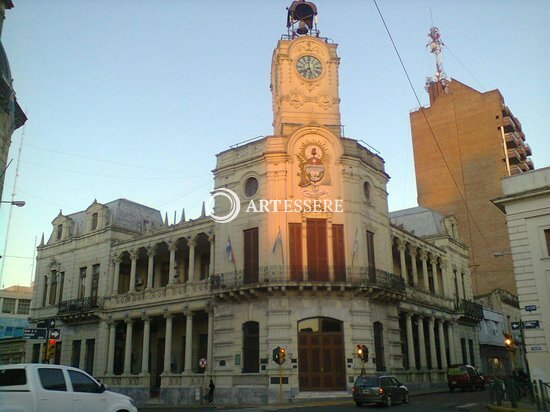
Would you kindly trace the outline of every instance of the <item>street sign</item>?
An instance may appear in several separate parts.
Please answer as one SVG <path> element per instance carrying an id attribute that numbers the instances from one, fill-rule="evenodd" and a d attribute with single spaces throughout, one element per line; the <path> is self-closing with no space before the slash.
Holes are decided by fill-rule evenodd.
<path id="1" fill-rule="evenodd" d="M 521 322 L 511 322 L 511 329 L 514 330 L 520 330 L 521 326 Z"/>
<path id="2" fill-rule="evenodd" d="M 524 328 L 527 329 L 533 329 L 540 328 L 540 321 L 538 320 L 531 320 L 527 321 L 524 321 Z"/>
<path id="3" fill-rule="evenodd" d="M 55 322 L 56 322 L 54 318 L 50 318 L 52 319 L 43 320 L 38 322 L 37 325 L 38 328 L 54 328 L 55 326 Z"/>
<path id="4" fill-rule="evenodd" d="M 542 347 L 540 346 L 532 346 L 531 349 L 533 351 L 541 351 L 542 349 Z"/>
<path id="5" fill-rule="evenodd" d="M 23 333 L 23 337 L 27 339 L 45 339 L 46 337 L 46 329 L 42 328 L 25 328 Z"/>
<path id="6" fill-rule="evenodd" d="M 60 329 L 50 329 L 49 332 L 49 339 L 56 339 L 56 340 L 60 338 Z"/>
<path id="7" fill-rule="evenodd" d="M 537 310 L 537 306 L 535 305 L 526 305 L 524 309 L 528 312 L 532 312 Z"/>

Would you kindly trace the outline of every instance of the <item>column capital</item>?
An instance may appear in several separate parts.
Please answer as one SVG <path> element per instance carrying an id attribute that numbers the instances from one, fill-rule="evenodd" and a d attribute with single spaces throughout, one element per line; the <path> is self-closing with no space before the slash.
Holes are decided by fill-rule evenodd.
<path id="1" fill-rule="evenodd" d="M 193 311 L 192 311 L 188 309 L 187 309 L 183 311 L 184 316 L 189 317 L 193 317 Z"/>
<path id="2" fill-rule="evenodd" d="M 208 240 L 210 243 L 214 243 L 215 239 L 215 235 L 212 234 L 208 236 Z"/>
<path id="3" fill-rule="evenodd" d="M 146 315 L 142 316 L 141 319 L 145 322 L 149 322 L 151 321 L 151 317 Z"/>
<path id="4" fill-rule="evenodd" d="M 139 255 L 139 249 L 133 249 L 129 251 L 130 257 L 133 260 L 137 260 L 137 259 Z"/>
<path id="5" fill-rule="evenodd" d="M 153 257 L 155 254 L 156 253 L 157 245 L 150 245 L 146 247 L 147 251 L 147 255 L 150 257 Z"/>
<path id="6" fill-rule="evenodd" d="M 445 269 L 449 266 L 449 264 L 447 260 L 447 259 L 442 258 L 440 263 L 441 267 Z"/>
<path id="7" fill-rule="evenodd" d="M 188 236 L 187 239 L 187 243 L 189 248 L 197 246 L 196 245 L 196 236 Z"/>
<path id="8" fill-rule="evenodd" d="M 409 244 L 408 249 L 410 256 L 417 256 L 418 248 L 417 246 L 413 244 Z"/>
<path id="9" fill-rule="evenodd" d="M 426 250 L 422 249 L 420 251 L 420 259 L 424 261 L 427 261 L 428 259 L 428 252 Z"/>
<path id="10" fill-rule="evenodd" d="M 430 254 L 430 258 L 429 259 L 431 264 L 437 264 L 438 258 L 436 255 Z"/>
<path id="11" fill-rule="evenodd" d="M 406 249 L 406 247 L 403 241 L 399 239 L 397 241 L 397 248 L 400 252 L 404 252 Z"/>
<path id="12" fill-rule="evenodd" d="M 175 240 L 170 240 L 166 242 L 168 246 L 168 250 L 170 251 L 174 251 L 177 250 L 177 241 Z"/>
<path id="13" fill-rule="evenodd" d="M 112 262 L 115 264 L 120 263 L 122 260 L 121 254 L 113 254 L 111 257 Z"/>
<path id="14" fill-rule="evenodd" d="M 125 323 L 128 324 L 133 324 L 134 320 L 134 319 L 130 317 L 126 317 L 124 320 Z"/>
<path id="15" fill-rule="evenodd" d="M 166 311 L 163 315 L 163 317 L 166 319 L 172 318 L 175 315 L 172 313 L 167 311 L 167 313 Z"/>

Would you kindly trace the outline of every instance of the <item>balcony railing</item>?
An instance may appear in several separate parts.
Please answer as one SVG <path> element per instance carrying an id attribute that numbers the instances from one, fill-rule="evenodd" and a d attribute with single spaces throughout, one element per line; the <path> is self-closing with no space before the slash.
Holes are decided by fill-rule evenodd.
<path id="1" fill-rule="evenodd" d="M 287 285 L 300 284 L 318 284 L 347 285 L 359 287 L 376 287 L 400 293 L 405 292 L 405 280 L 400 276 L 377 269 L 369 274 L 369 267 L 347 267 L 339 269 L 335 268 L 321 272 L 308 267 L 278 266 L 259 267 L 258 272 L 239 270 L 213 275 L 210 280 L 210 286 L 212 291 L 245 287 L 278 285 L 283 284 Z M 333 274 L 330 280 L 329 273 Z"/>
<path id="2" fill-rule="evenodd" d="M 462 300 L 461 302 L 457 303 L 456 308 L 458 312 L 463 313 L 467 317 L 473 319 L 477 319 L 479 320 L 483 318 L 483 306 L 475 302 L 466 300 Z"/>
<path id="3" fill-rule="evenodd" d="M 79 314 L 97 310 L 101 308 L 102 301 L 99 297 L 96 296 L 92 297 L 87 297 L 83 298 L 64 301 L 58 304 L 58 315 L 68 315 Z"/>

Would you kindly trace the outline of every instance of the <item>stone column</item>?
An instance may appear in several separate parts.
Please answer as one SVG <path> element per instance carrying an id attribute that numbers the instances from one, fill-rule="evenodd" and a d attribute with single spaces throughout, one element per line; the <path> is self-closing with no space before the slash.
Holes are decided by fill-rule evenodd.
<path id="1" fill-rule="evenodd" d="M 448 265 L 449 267 L 447 260 L 443 260 L 441 263 L 441 275 L 442 283 L 441 281 L 442 295 L 444 296 L 448 296 L 450 295 L 448 289 L 448 279 L 450 279 L 450 276 L 448 276 Z"/>
<path id="2" fill-rule="evenodd" d="M 450 357 L 449 361 L 451 365 L 456 363 L 455 343 L 454 338 L 453 324 L 454 323 L 450 322 L 447 325 L 448 336 L 449 346 L 449 357 Z"/>
<path id="3" fill-rule="evenodd" d="M 211 374 L 212 373 L 214 357 L 213 356 L 213 348 L 214 326 L 214 313 L 213 308 L 208 311 L 208 330 L 207 353 L 207 373 Z"/>
<path id="4" fill-rule="evenodd" d="M 304 269 L 303 272 L 303 279 L 304 281 L 308 281 L 309 277 L 308 269 L 307 250 L 307 220 L 305 216 L 302 216 L 302 220 L 301 224 L 302 230 L 302 264 Z"/>
<path id="5" fill-rule="evenodd" d="M 447 358 L 446 353 L 445 338 L 443 320 L 439 320 L 438 322 L 439 342 L 441 357 L 441 369 L 446 370 L 447 368 Z"/>
<path id="6" fill-rule="evenodd" d="M 419 280 L 418 278 L 417 261 L 416 262 L 417 251 L 416 247 L 410 245 L 409 249 L 409 253 L 411 258 L 412 266 L 413 282 L 414 286 L 418 286 Z"/>
<path id="7" fill-rule="evenodd" d="M 138 252 L 137 250 L 133 250 L 130 255 L 131 259 L 131 268 L 130 277 L 129 292 L 135 292 L 136 274 L 137 264 Z"/>
<path id="8" fill-rule="evenodd" d="M 148 257 L 148 261 L 146 289 L 152 289 L 153 285 L 153 272 L 154 264 L 155 248 L 156 247 L 152 246 L 147 249 Z"/>
<path id="9" fill-rule="evenodd" d="M 143 317 L 144 324 L 143 333 L 142 359 L 141 372 L 144 375 L 149 373 L 149 359 L 150 337 L 150 318 L 146 317 Z"/>
<path id="10" fill-rule="evenodd" d="M 106 374 L 114 374 L 114 354 L 115 350 L 116 328 L 116 322 L 112 321 L 109 324 L 109 331 L 108 354 L 107 369 Z"/>
<path id="11" fill-rule="evenodd" d="M 408 280 L 406 264 L 405 253 L 406 248 L 402 240 L 397 240 L 398 244 L 398 248 L 400 256 L 400 261 L 401 275 L 405 280 L 405 281 L 408 285 Z"/>
<path id="12" fill-rule="evenodd" d="M 124 374 L 128 376 L 131 372 L 131 360 L 132 342 L 133 324 L 133 320 L 129 317 L 126 321 L 126 337 L 125 346 L 124 369 Z"/>
<path id="13" fill-rule="evenodd" d="M 189 251 L 189 255 L 188 276 L 188 282 L 191 282 L 195 280 L 194 278 L 195 264 L 195 247 L 196 243 L 195 240 L 190 240 L 188 241 Z"/>
<path id="14" fill-rule="evenodd" d="M 177 276 L 176 269 L 175 260 L 176 262 L 177 241 L 175 240 L 170 242 L 168 248 L 170 253 L 169 262 L 169 284 L 173 284 L 176 283 Z"/>
<path id="15" fill-rule="evenodd" d="M 46 290 L 46 297 L 45 306 L 49 306 L 50 305 L 49 300 L 50 302 L 51 287 L 53 276 L 52 274 L 48 275 L 47 274 L 46 279 L 47 279 L 45 284 Z"/>
<path id="16" fill-rule="evenodd" d="M 411 313 L 407 312 L 405 313 L 406 319 L 406 333 L 407 339 L 408 357 L 409 369 L 416 369 L 415 361 L 414 344 L 413 335 Z"/>
<path id="17" fill-rule="evenodd" d="M 435 335 L 434 330 L 435 320 L 433 316 L 429 318 L 429 333 L 430 351 L 430 355 L 432 367 L 432 369 L 437 369 L 437 359 L 436 352 Z"/>
<path id="18" fill-rule="evenodd" d="M 164 315 L 166 320 L 165 327 L 166 327 L 165 334 L 164 362 L 164 373 L 166 374 L 171 372 L 172 348 L 172 314 L 168 313 Z"/>
<path id="19" fill-rule="evenodd" d="M 192 373 L 192 344 L 193 322 L 193 315 L 191 311 L 186 314 L 186 328 L 185 351 L 185 358 L 184 373 L 188 373 L 188 374 Z"/>
<path id="20" fill-rule="evenodd" d="M 427 367 L 426 347 L 425 345 L 424 324 L 423 319 L 420 315 L 418 318 L 418 327 L 417 325 L 418 330 L 419 344 L 420 366 L 421 369 L 426 369 Z"/>
<path id="21" fill-rule="evenodd" d="M 208 239 L 210 243 L 210 254 L 209 271 L 209 275 L 210 277 L 214 275 L 215 273 L 214 263 L 215 261 L 215 237 L 216 236 L 212 235 L 208 237 Z"/>
<path id="22" fill-rule="evenodd" d="M 114 265 L 113 286 L 113 292 L 112 290 L 113 295 L 118 295 L 119 293 L 119 285 L 120 265 L 121 260 L 120 256 L 119 256 L 112 258 Z"/>
<path id="23" fill-rule="evenodd" d="M 437 257 L 433 256 L 430 260 L 430 261 L 432 268 L 433 279 L 434 289 L 434 294 L 438 294 L 439 290 L 439 283 L 437 275 Z"/>
<path id="24" fill-rule="evenodd" d="M 422 250 L 420 254 L 420 258 L 422 263 L 423 276 L 423 280 L 424 290 L 429 292 L 429 285 L 428 272 L 427 263 L 428 255 L 426 251 Z"/>

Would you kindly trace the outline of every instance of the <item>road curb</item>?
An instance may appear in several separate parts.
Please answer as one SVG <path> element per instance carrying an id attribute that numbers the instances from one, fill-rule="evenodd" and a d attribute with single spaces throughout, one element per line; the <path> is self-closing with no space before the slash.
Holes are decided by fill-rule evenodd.
<path id="1" fill-rule="evenodd" d="M 512 408 L 499 405 L 496 405 L 486 404 L 486 409 L 490 411 L 499 412 L 531 412 L 535 409 Z"/>

